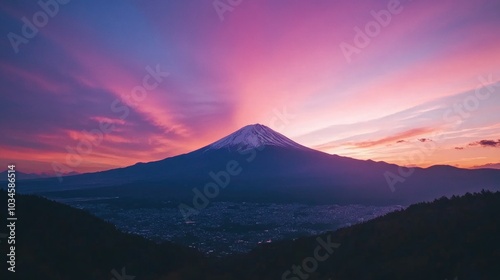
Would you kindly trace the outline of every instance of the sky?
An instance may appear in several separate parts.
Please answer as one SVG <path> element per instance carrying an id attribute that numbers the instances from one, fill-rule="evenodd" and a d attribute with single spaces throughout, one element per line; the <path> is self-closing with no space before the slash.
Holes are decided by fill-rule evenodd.
<path id="1" fill-rule="evenodd" d="M 381 0 L 336 1 L 330 0 L 191 0 L 187 1 L 89 0 L 53 0 L 27 1 L 19 0 L 0 3 L 0 130 L 0 171 L 13 162 L 20 171 L 31 173 L 47 173 L 92 172 L 157 160 L 189 152 L 211 143 L 248 124 L 261 123 L 306 146 L 332 154 L 420 167 L 444 164 L 467 168 L 500 168 L 500 0 L 389 1 Z"/>

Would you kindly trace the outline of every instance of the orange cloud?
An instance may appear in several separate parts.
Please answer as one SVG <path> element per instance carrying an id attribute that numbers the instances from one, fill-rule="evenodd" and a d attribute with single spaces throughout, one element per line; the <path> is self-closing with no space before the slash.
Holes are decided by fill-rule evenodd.
<path id="1" fill-rule="evenodd" d="M 321 150 L 326 150 L 328 149 L 346 145 L 350 146 L 354 146 L 358 148 L 368 148 L 387 144 L 396 142 L 400 142 L 406 139 L 430 133 L 436 130 L 433 128 L 417 128 L 408 130 L 376 140 L 359 142 L 353 142 L 339 143 L 339 141 L 332 142 L 314 147 Z"/>

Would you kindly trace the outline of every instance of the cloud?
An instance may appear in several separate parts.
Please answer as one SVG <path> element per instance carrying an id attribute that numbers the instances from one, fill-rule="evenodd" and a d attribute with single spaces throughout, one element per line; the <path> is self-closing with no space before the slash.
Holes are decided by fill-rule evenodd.
<path id="1" fill-rule="evenodd" d="M 475 169 L 485 168 L 500 169 L 500 163 L 489 163 L 487 164 L 475 166 L 472 167 Z"/>
<path id="2" fill-rule="evenodd" d="M 494 140 L 482 140 L 475 142 L 469 144 L 468 146 L 473 146 L 490 147 L 500 147 L 500 139 L 496 141 Z"/>
<path id="3" fill-rule="evenodd" d="M 427 138 L 419 138 L 418 141 L 422 142 L 426 142 L 433 141 L 431 139 Z"/>
<path id="4" fill-rule="evenodd" d="M 462 150 L 465 148 L 463 147 L 456 147 L 454 149 L 458 150 Z"/>
<path id="5" fill-rule="evenodd" d="M 395 143 L 404 143 L 409 141 L 403 139 L 408 139 L 417 136 L 430 133 L 436 130 L 435 128 L 429 127 L 421 127 L 419 128 L 411 129 L 400 132 L 384 137 L 375 140 L 361 141 L 357 141 L 353 139 L 344 139 L 333 141 L 318 145 L 314 146 L 315 149 L 323 150 L 337 148 L 343 146 L 353 146 L 357 148 L 369 148 L 384 145 L 389 145 Z M 366 138 L 372 136 L 374 135 L 357 135 L 360 137 Z"/>
<path id="6" fill-rule="evenodd" d="M 431 128 L 416 128 L 414 129 L 408 130 L 389 136 L 376 140 L 371 141 L 367 141 L 355 143 L 353 145 L 361 148 L 365 148 L 386 144 L 391 143 L 397 140 L 398 141 L 405 141 L 403 140 L 398 140 L 399 139 L 404 138 L 408 138 L 414 136 L 425 134 L 430 132 L 434 130 Z"/>

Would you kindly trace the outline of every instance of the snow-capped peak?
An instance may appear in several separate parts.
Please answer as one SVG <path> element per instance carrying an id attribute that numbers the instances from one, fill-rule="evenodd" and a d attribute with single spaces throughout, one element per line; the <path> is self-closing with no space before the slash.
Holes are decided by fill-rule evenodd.
<path id="1" fill-rule="evenodd" d="M 236 149 L 242 151 L 260 147 L 263 146 L 272 146 L 297 149 L 309 149 L 293 141 L 281 134 L 261 124 L 254 124 L 252 125 L 248 125 L 221 139 L 211 144 L 206 147 L 207 150 L 228 149 Z"/>

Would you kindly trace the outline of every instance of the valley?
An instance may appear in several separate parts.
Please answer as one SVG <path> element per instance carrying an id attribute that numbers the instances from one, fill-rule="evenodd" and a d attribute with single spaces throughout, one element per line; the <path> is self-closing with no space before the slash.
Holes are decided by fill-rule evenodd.
<path id="1" fill-rule="evenodd" d="M 184 220 L 177 207 L 170 201 L 159 201 L 152 203 L 144 201 L 115 198 L 86 198 L 59 199 L 55 200 L 86 211 L 102 219 L 110 222 L 122 231 L 139 235 L 157 242 L 169 241 L 196 249 L 208 255 L 220 256 L 248 252 L 260 244 L 283 240 L 290 240 L 305 236 L 316 235 L 369 220 L 405 208 L 401 206 L 327 205 L 316 205 L 281 203 L 255 203 L 215 202 L 188 221 Z"/>

